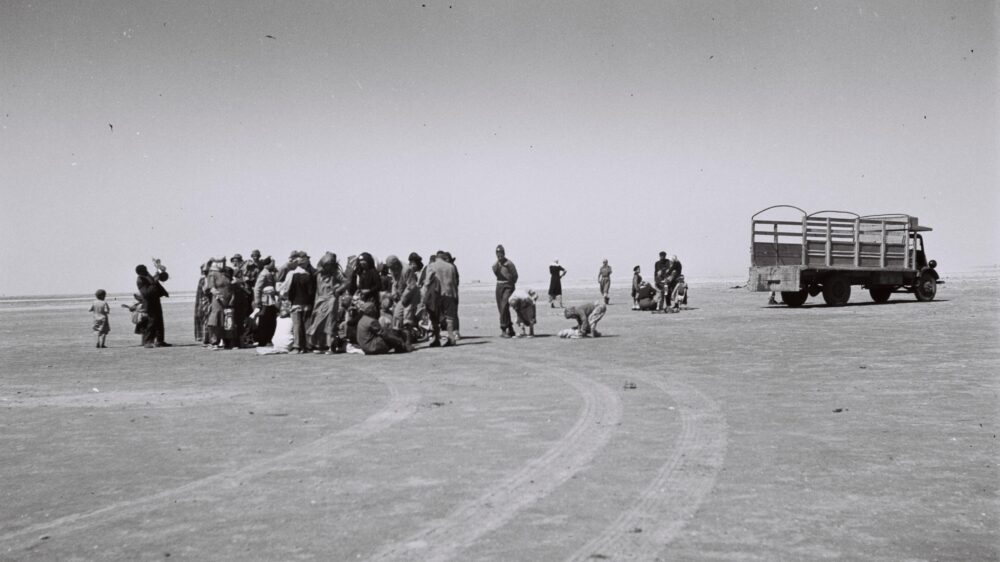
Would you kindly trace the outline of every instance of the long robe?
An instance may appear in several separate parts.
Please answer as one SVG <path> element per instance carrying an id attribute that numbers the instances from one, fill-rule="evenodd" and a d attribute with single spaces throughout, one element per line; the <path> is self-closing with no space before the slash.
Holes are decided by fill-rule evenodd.
<path id="1" fill-rule="evenodd" d="M 315 276 L 316 294 L 312 313 L 306 333 L 314 347 L 325 347 L 330 345 L 332 339 L 336 336 L 340 308 L 339 297 L 337 290 L 345 280 L 342 273 L 339 269 L 332 273 L 328 274 L 319 269 Z"/>

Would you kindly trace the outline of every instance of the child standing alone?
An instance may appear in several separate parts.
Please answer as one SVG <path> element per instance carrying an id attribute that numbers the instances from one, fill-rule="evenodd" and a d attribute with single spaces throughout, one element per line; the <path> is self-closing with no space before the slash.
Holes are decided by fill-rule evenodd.
<path id="1" fill-rule="evenodd" d="M 96 334 L 97 339 L 96 344 L 96 348 L 106 348 L 105 342 L 106 336 L 110 331 L 110 324 L 109 320 L 110 308 L 105 300 L 107 292 L 100 288 L 95 294 L 96 299 L 91 305 L 90 310 L 93 314 L 93 330 Z"/>

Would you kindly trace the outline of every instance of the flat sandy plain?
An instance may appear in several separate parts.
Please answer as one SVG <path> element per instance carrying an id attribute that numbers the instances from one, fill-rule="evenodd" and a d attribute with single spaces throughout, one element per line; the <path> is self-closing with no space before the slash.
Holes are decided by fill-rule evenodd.
<path id="1" fill-rule="evenodd" d="M 623 286 L 616 288 L 599 340 L 500 340 L 491 288 L 463 289 L 461 346 L 383 357 L 313 355 L 257 357 L 252 350 L 211 352 L 191 344 L 191 304 L 166 302 L 167 336 L 178 348 L 142 350 L 122 308 L 115 311 L 108 350 L 94 350 L 85 304 L 78 310 L 15 309 L 0 312 L 0 459 L 0 558 L 7 560 L 390 560 L 997 560 L 1000 556 L 998 397 L 1000 362 L 998 275 L 990 273 L 949 279 L 933 303 L 919 303 L 906 294 L 878 306 L 856 287 L 850 306 L 827 308 L 816 298 L 799 310 L 766 306 L 767 295 L 716 284 L 693 285 L 690 311 L 666 315 L 632 312 Z M 541 306 L 539 333 L 553 334 L 568 322 Z M 570 303 L 596 298 L 596 289 L 567 291 Z"/>

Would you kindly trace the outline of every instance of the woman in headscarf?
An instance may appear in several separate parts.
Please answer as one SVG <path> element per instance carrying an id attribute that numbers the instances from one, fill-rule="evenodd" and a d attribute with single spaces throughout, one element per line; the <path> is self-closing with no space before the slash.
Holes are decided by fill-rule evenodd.
<path id="1" fill-rule="evenodd" d="M 272 258 L 269 256 L 260 262 L 260 271 L 254 285 L 254 301 L 253 305 L 257 316 L 256 343 L 260 346 L 272 345 L 280 305 L 276 288 L 276 275 L 277 269 Z"/>
<path id="2" fill-rule="evenodd" d="M 376 319 L 382 283 L 381 277 L 375 266 L 375 262 L 371 254 L 363 251 L 358 258 L 349 279 L 348 291 L 353 296 L 357 296 L 361 301 L 375 303 L 374 310 Z"/>
<path id="3" fill-rule="evenodd" d="M 235 340 L 231 325 L 226 330 L 226 311 L 229 310 L 230 324 L 233 324 L 232 315 L 233 293 L 232 285 L 231 270 L 225 267 L 225 257 L 210 261 L 209 272 L 206 279 L 206 287 L 209 291 L 211 303 L 207 323 L 207 328 L 210 346 L 215 349 L 219 349 L 232 347 Z"/>
<path id="4" fill-rule="evenodd" d="M 209 262 L 205 262 L 200 268 L 201 274 L 198 283 L 196 294 L 194 310 L 194 340 L 207 346 L 209 343 L 209 338 L 206 326 L 211 307 L 211 303 L 207 286 L 209 269 Z"/>
<path id="5" fill-rule="evenodd" d="M 315 275 L 315 299 L 311 318 L 306 333 L 310 343 L 310 347 L 314 353 L 324 352 L 330 355 L 337 346 L 337 330 L 340 309 L 339 298 L 346 288 L 344 276 L 335 254 L 327 251 L 317 263 L 317 271 Z"/>

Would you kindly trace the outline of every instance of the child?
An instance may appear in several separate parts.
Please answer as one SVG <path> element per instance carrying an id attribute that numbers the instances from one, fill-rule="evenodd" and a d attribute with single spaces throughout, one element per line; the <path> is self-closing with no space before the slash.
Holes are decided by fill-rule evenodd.
<path id="1" fill-rule="evenodd" d="M 131 313 L 131 320 L 135 326 L 134 333 L 140 335 L 144 334 L 149 321 L 145 300 L 140 293 L 134 293 L 133 297 L 136 301 L 130 305 L 122 304 L 121 306 L 128 309 Z"/>
<path id="2" fill-rule="evenodd" d="M 105 342 L 106 336 L 110 331 L 110 324 L 109 320 L 110 308 L 106 301 L 105 303 L 106 292 L 102 289 L 96 291 L 95 295 L 96 299 L 91 305 L 90 310 L 94 315 L 93 330 L 96 334 L 97 339 L 96 348 L 106 348 Z"/>
<path id="3" fill-rule="evenodd" d="M 633 301 L 633 305 L 632 310 L 640 310 L 638 293 L 640 288 L 643 283 L 643 279 L 640 272 L 640 266 L 636 265 L 633 269 L 633 276 L 631 294 Z"/>
<path id="4" fill-rule="evenodd" d="M 275 331 L 271 341 L 273 346 L 267 347 L 257 347 L 256 351 L 258 355 L 280 354 L 284 354 L 288 353 L 293 341 L 293 323 L 290 314 L 290 303 L 283 300 L 275 324 Z"/>

